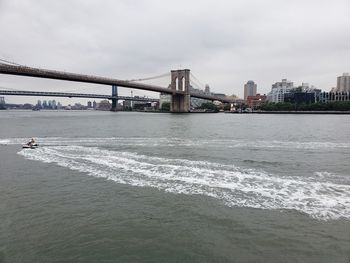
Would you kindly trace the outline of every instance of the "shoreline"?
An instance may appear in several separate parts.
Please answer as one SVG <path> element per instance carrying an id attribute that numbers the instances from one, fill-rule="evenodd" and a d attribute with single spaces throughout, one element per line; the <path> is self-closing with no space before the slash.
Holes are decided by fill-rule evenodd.
<path id="1" fill-rule="evenodd" d="M 224 113 L 237 114 L 327 114 L 346 115 L 350 115 L 350 111 L 255 111 L 251 112 L 226 112 Z"/>

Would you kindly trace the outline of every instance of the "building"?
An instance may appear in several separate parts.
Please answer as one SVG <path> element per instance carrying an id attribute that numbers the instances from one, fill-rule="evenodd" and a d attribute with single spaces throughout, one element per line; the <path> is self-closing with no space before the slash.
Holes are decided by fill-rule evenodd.
<path id="1" fill-rule="evenodd" d="M 98 106 L 98 110 L 102 110 L 107 111 L 111 110 L 112 105 L 111 104 L 108 100 L 104 100 L 100 101 L 100 102 Z"/>
<path id="2" fill-rule="evenodd" d="M 166 93 L 160 93 L 159 102 L 159 107 L 161 108 L 163 103 L 171 103 L 171 95 Z"/>
<path id="3" fill-rule="evenodd" d="M 317 102 L 324 103 L 340 101 L 350 101 L 350 92 L 321 92 L 317 94 L 316 95 L 315 101 Z"/>
<path id="4" fill-rule="evenodd" d="M 46 100 L 43 100 L 42 107 L 43 108 L 45 109 L 48 108 L 48 105 Z"/>
<path id="5" fill-rule="evenodd" d="M 254 81 L 251 81 L 251 80 L 247 82 L 244 86 L 244 100 L 246 101 L 248 96 L 256 96 L 257 92 L 257 84 L 254 83 Z"/>
<path id="6" fill-rule="evenodd" d="M 335 92 L 350 92 L 350 77 L 349 73 L 343 73 L 343 75 L 338 77 L 337 78 L 337 86 Z"/>
<path id="7" fill-rule="evenodd" d="M 205 91 L 203 91 L 207 94 L 210 94 L 210 87 L 207 83 L 205 86 Z"/>
<path id="8" fill-rule="evenodd" d="M 256 109 L 260 107 L 266 102 L 267 97 L 264 93 L 264 95 L 257 94 L 254 96 L 248 96 L 247 99 L 247 103 L 248 107 L 252 109 Z"/>
<path id="9" fill-rule="evenodd" d="M 97 102 L 95 101 L 93 101 L 93 105 L 92 103 L 94 109 L 98 108 L 97 107 Z"/>
<path id="10" fill-rule="evenodd" d="M 278 103 L 284 102 L 284 98 L 285 94 L 290 93 L 290 92 L 293 88 L 293 82 L 291 82 L 286 79 L 282 79 L 282 81 L 280 82 L 276 82 L 276 83 L 272 85 L 272 89 L 271 90 L 267 95 L 267 99 L 269 102 Z"/>
<path id="11" fill-rule="evenodd" d="M 4 97 L 0 97 L 0 109 L 6 109 L 5 104 L 5 98 Z"/>
<path id="12" fill-rule="evenodd" d="M 89 101 L 88 100 L 87 105 L 88 108 L 92 108 L 92 103 L 93 102 Z"/>
<path id="13" fill-rule="evenodd" d="M 131 105 L 131 101 L 129 100 L 124 100 L 123 103 L 123 110 L 129 111 L 132 110 Z"/>
<path id="14" fill-rule="evenodd" d="M 284 102 L 286 102 L 294 104 L 306 104 L 315 103 L 316 95 L 314 92 L 293 92 L 289 93 L 286 93 L 284 97 Z"/>

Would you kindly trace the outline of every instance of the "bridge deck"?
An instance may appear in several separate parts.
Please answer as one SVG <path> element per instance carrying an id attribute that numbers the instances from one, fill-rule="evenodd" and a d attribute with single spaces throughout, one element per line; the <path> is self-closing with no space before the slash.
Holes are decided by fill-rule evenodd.
<path id="1" fill-rule="evenodd" d="M 0 95 L 11 95 L 24 96 L 28 96 L 59 97 L 66 97 L 73 98 L 71 97 L 84 98 L 92 98 L 105 99 L 112 100 L 110 99 L 125 100 L 139 101 L 150 102 L 159 102 L 159 99 L 141 97 L 119 96 L 115 96 L 107 95 L 93 94 L 73 93 L 51 92 L 47 92 L 25 91 L 16 91 L 0 90 Z"/>
<path id="2" fill-rule="evenodd" d="M 174 90 L 167 88 L 158 86 L 150 85 L 122 80 L 110 78 L 88 75 L 79 74 L 59 71 L 35 68 L 31 67 L 23 66 L 17 66 L 6 64 L 0 63 L 0 73 L 3 74 L 16 75 L 32 77 L 52 79 L 79 82 L 91 83 L 105 85 L 112 85 L 129 88 L 145 90 L 149 91 L 165 93 L 170 94 L 184 94 L 184 91 L 178 90 Z M 211 100 L 216 100 L 224 102 L 232 102 L 231 100 L 210 95 L 194 93 L 195 92 L 190 92 L 190 96 L 193 97 Z"/>

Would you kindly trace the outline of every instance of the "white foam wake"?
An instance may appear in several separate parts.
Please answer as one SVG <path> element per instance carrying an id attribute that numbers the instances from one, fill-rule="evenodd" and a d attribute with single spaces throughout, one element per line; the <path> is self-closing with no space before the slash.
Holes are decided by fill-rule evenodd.
<path id="1" fill-rule="evenodd" d="M 23 150 L 18 153 L 29 159 L 55 164 L 75 170 L 88 173 L 93 176 L 105 178 L 119 183 L 140 186 L 154 187 L 168 192 L 188 194 L 199 194 L 213 197 L 223 201 L 228 206 L 248 207 L 266 209 L 294 209 L 308 214 L 314 218 L 325 220 L 343 218 L 350 219 L 350 185 L 325 181 L 319 182 L 317 178 L 289 177 L 281 177 L 268 174 L 264 172 L 251 169 L 244 169 L 231 165 L 200 161 L 193 161 L 182 159 L 173 159 L 154 157 L 127 152 L 120 152 L 100 149 L 94 147 L 72 146 L 58 146 L 52 147 L 48 146 L 32 150 Z"/>

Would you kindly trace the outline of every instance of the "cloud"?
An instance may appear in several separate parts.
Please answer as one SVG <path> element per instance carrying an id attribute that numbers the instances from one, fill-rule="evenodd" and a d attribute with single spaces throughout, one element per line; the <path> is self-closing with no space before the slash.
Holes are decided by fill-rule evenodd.
<path id="1" fill-rule="evenodd" d="M 346 0 L 329 1 L 323 0 L 295 1 L 279 0 L 244 0 L 229 1 L 225 0 L 179 1 L 142 0 L 134 1 L 90 0 L 50 1 L 0 0 L 0 57 L 33 66 L 127 79 L 159 74 L 181 66 L 188 68 L 204 83 L 209 83 L 214 91 L 243 95 L 243 84 L 251 78 L 258 83 L 258 91 L 265 93 L 270 90 L 271 84 L 283 78 L 289 78 L 297 84 L 308 82 L 326 90 L 335 85 L 336 76 L 350 70 L 350 54 L 349 50 L 350 36 L 350 3 Z M 77 84 L 47 81 L 38 81 L 12 77 L 0 76 L 0 85 L 20 86 L 29 89 L 39 88 L 44 89 L 76 86 Z M 87 84 L 79 84 L 83 89 Z M 96 92 L 100 91 L 101 87 L 96 87 Z"/>

